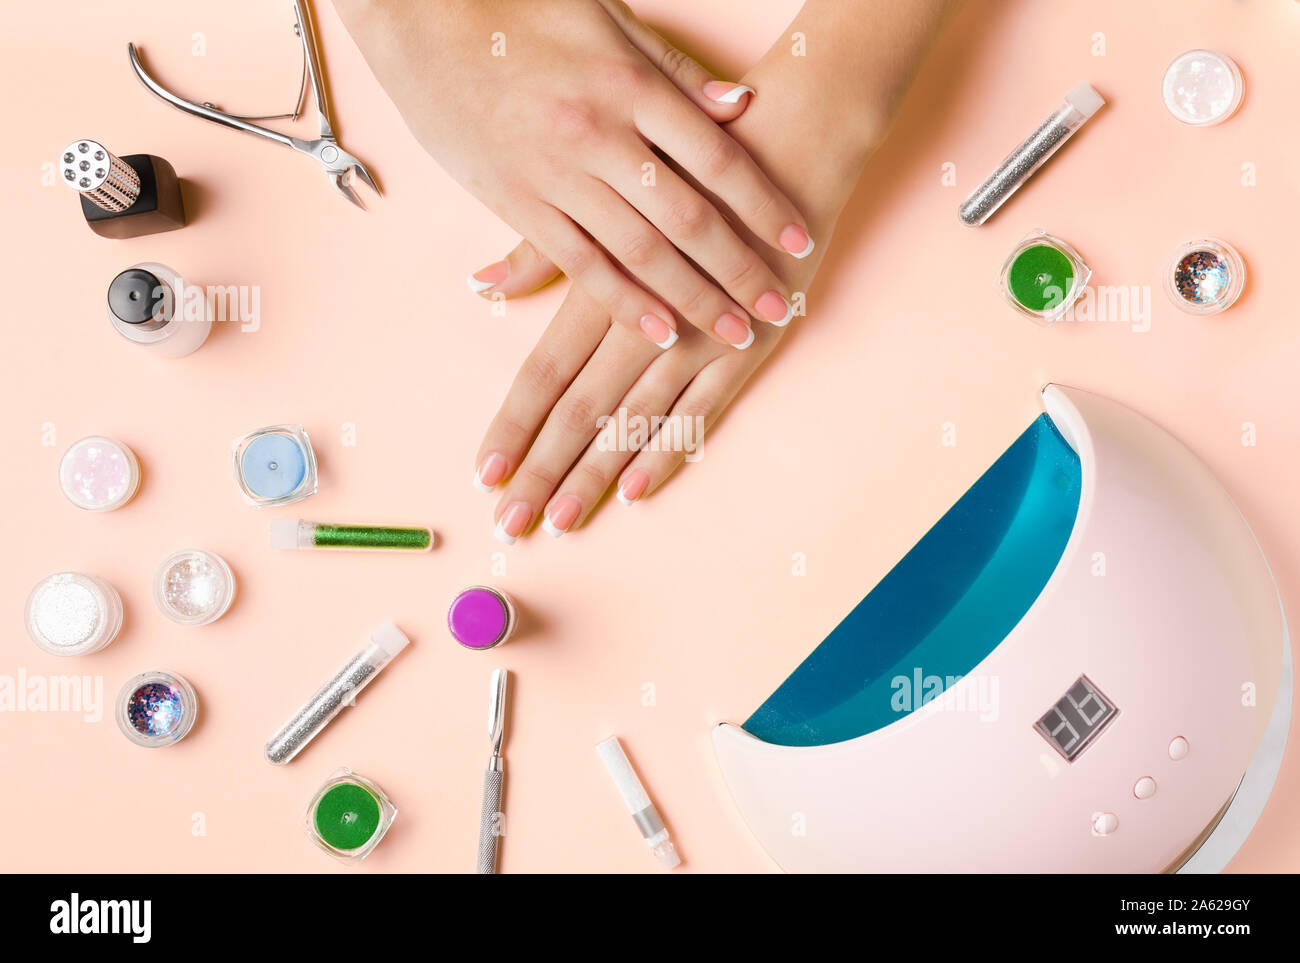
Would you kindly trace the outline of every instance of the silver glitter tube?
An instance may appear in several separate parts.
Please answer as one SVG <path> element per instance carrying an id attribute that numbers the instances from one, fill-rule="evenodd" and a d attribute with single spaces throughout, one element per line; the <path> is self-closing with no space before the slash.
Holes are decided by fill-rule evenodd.
<path id="1" fill-rule="evenodd" d="M 988 178 L 966 198 L 959 209 L 960 220 L 971 225 L 982 224 L 1106 102 L 1088 83 L 1080 83 L 1066 96 L 1065 100 L 1032 134 L 1007 156 Z"/>
<path id="2" fill-rule="evenodd" d="M 265 749 L 267 761 L 275 765 L 282 765 L 293 759 L 314 737 L 346 707 L 353 704 L 355 698 L 393 658 L 411 642 L 392 622 L 374 631 L 369 645 L 358 653 L 297 712 L 269 741 Z"/>

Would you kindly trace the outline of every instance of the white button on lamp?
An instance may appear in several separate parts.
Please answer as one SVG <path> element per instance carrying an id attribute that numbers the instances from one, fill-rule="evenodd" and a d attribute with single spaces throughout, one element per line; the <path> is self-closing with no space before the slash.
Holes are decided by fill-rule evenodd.
<path id="1" fill-rule="evenodd" d="M 1168 748 L 1168 753 L 1170 758 L 1175 761 L 1180 760 L 1187 756 L 1189 749 L 1189 743 L 1184 737 L 1178 736 L 1171 741 Z"/>
<path id="2" fill-rule="evenodd" d="M 1113 813 L 1106 812 L 1093 815 L 1092 830 L 1094 835 L 1105 836 L 1114 832 L 1118 826 L 1118 817 Z"/>
<path id="3" fill-rule="evenodd" d="M 1142 777 L 1134 784 L 1133 791 L 1135 797 L 1139 799 L 1148 799 L 1156 793 L 1156 782 L 1150 777 Z"/>

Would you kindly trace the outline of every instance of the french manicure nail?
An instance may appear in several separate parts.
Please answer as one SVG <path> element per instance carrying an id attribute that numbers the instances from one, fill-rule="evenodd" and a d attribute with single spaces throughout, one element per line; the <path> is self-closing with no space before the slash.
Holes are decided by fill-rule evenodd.
<path id="1" fill-rule="evenodd" d="M 482 491 L 489 492 L 502 481 L 506 473 L 507 463 L 503 455 L 496 452 L 490 452 L 484 458 L 475 473 L 474 482 L 475 487 Z"/>
<path id="2" fill-rule="evenodd" d="M 668 349 L 678 340 L 678 333 L 662 318 L 653 314 L 646 314 L 639 319 L 639 325 L 642 331 L 648 339 L 662 349 Z"/>
<path id="3" fill-rule="evenodd" d="M 713 331 L 725 341 L 740 350 L 748 348 L 754 342 L 754 333 L 745 321 L 731 313 L 723 313 L 715 323 Z"/>
<path id="4" fill-rule="evenodd" d="M 708 98 L 719 104 L 737 104 L 745 94 L 755 94 L 754 88 L 745 85 L 713 80 L 704 84 L 703 91 Z"/>
<path id="5" fill-rule="evenodd" d="M 525 502 L 517 501 L 510 504 L 500 518 L 494 532 L 495 537 L 500 541 L 506 544 L 513 544 L 527 527 L 532 517 L 532 508 Z"/>
<path id="6" fill-rule="evenodd" d="M 482 293 L 490 289 L 506 279 L 509 273 L 509 264 L 505 261 L 498 261 L 467 277 L 467 284 L 474 293 Z"/>
<path id="7" fill-rule="evenodd" d="M 793 306 L 781 295 L 775 291 L 768 291 L 758 298 L 754 306 L 755 313 L 775 326 L 783 327 L 789 324 L 794 314 Z"/>
<path id="8" fill-rule="evenodd" d="M 550 535 L 558 538 L 567 532 L 576 521 L 581 511 L 581 504 L 575 496 L 565 494 L 561 496 L 548 509 L 544 518 L 542 527 Z"/>
<path id="9" fill-rule="evenodd" d="M 626 474 L 620 482 L 616 495 L 619 501 L 626 506 L 630 506 L 644 494 L 648 486 L 649 476 L 644 470 L 634 469 Z"/>
<path id="10" fill-rule="evenodd" d="M 778 239 L 783 249 L 798 259 L 803 259 L 810 255 L 814 248 L 814 242 L 803 228 L 795 224 L 789 224 L 781 232 Z"/>

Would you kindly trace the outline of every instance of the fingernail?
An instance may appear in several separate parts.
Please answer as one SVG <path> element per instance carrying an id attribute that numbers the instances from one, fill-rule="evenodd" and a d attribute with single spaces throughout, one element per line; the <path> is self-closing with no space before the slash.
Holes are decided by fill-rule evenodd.
<path id="1" fill-rule="evenodd" d="M 494 532 L 495 537 L 500 541 L 506 544 L 513 544 L 526 528 L 532 517 L 532 508 L 526 503 L 517 501 L 511 503 L 502 515 Z"/>
<path id="2" fill-rule="evenodd" d="M 779 234 L 779 242 L 784 249 L 798 259 L 802 259 L 811 254 L 814 248 L 814 243 L 805 230 L 796 224 L 789 224 Z"/>
<path id="3" fill-rule="evenodd" d="M 708 98 L 719 104 L 737 104 L 745 94 L 754 94 L 755 90 L 751 87 L 733 83 L 713 80 L 706 83 L 703 87 L 703 91 Z"/>
<path id="4" fill-rule="evenodd" d="M 502 481 L 506 473 L 507 463 L 503 455 L 496 452 L 490 452 L 484 458 L 475 473 L 474 482 L 475 487 L 482 491 L 489 492 Z"/>
<path id="5" fill-rule="evenodd" d="M 794 310 L 791 304 L 781 295 L 775 291 L 768 291 L 758 298 L 754 306 L 755 313 L 775 326 L 783 327 L 789 324 L 793 316 Z"/>
<path id="6" fill-rule="evenodd" d="M 747 348 L 753 343 L 754 337 L 753 331 L 745 321 L 731 313 L 724 313 L 715 323 L 713 331 L 722 339 L 738 349 L 742 350 Z"/>
<path id="7" fill-rule="evenodd" d="M 467 277 L 467 284 L 474 293 L 482 293 L 490 289 L 506 279 L 509 273 L 509 266 L 507 261 L 498 261 Z"/>
<path id="8" fill-rule="evenodd" d="M 546 512 L 542 527 L 550 535 L 557 538 L 565 534 L 576 521 L 581 511 L 581 504 L 575 496 L 565 494 L 557 499 Z"/>
<path id="9" fill-rule="evenodd" d="M 653 314 L 646 314 L 640 318 L 639 325 L 642 331 L 650 341 L 665 350 L 671 347 L 678 339 L 678 333 L 662 318 Z"/>
<path id="10" fill-rule="evenodd" d="M 619 501 L 626 506 L 630 506 L 644 494 L 648 486 L 649 476 L 644 470 L 634 469 L 626 474 L 620 482 L 616 495 Z"/>

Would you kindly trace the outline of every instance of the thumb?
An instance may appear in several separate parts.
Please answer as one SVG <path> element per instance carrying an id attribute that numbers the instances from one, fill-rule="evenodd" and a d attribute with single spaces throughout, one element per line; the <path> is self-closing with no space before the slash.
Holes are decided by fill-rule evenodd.
<path id="1" fill-rule="evenodd" d="M 688 55 L 674 47 L 660 35 L 640 20 L 623 0 L 598 0 L 635 48 L 657 68 L 686 96 L 716 122 L 722 123 L 733 120 L 742 114 L 756 92 L 751 86 L 719 80 Z"/>
<path id="2" fill-rule="evenodd" d="M 500 296 L 508 298 L 526 295 L 554 280 L 561 272 L 526 239 L 520 242 L 504 260 L 495 262 L 470 275 L 466 281 L 471 290 L 485 298 Z"/>

